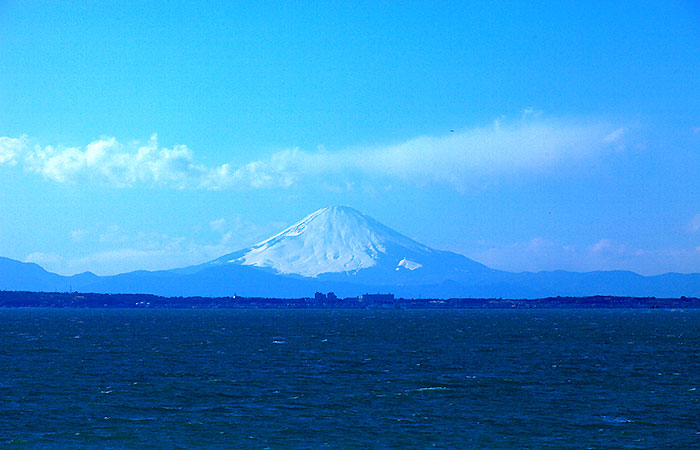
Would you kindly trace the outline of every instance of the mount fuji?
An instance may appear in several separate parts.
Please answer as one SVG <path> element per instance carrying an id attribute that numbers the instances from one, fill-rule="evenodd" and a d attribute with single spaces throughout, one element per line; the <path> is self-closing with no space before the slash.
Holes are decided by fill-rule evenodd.
<path id="1" fill-rule="evenodd" d="M 398 233 L 368 216 L 352 208 L 343 206 L 334 206 L 320 209 L 276 235 L 253 246 L 221 257 L 207 264 L 209 266 L 232 264 L 257 267 L 282 275 L 311 278 L 323 281 L 336 281 L 381 284 L 420 284 L 440 282 L 479 273 L 493 272 L 488 267 L 455 253 L 432 249 Z"/>
<path id="2" fill-rule="evenodd" d="M 351 297 L 367 292 L 390 292 L 406 298 L 429 297 L 437 298 L 460 297 L 476 297 L 533 298 L 553 296 L 584 296 L 599 295 L 677 297 L 684 296 L 700 296 L 700 274 L 666 274 L 648 277 L 625 271 L 614 271 L 579 273 L 560 271 L 511 273 L 492 269 L 459 254 L 429 248 L 391 229 L 368 216 L 350 207 L 335 206 L 320 209 L 279 233 L 253 246 L 198 265 L 172 270 L 130 272 L 112 276 L 98 276 L 88 272 L 68 277 L 50 273 L 36 265 L 0 257 L 0 290 L 55 291 L 75 291 L 101 293 L 127 293 L 181 296 L 308 297 L 316 291 L 333 292 L 340 296 Z"/>

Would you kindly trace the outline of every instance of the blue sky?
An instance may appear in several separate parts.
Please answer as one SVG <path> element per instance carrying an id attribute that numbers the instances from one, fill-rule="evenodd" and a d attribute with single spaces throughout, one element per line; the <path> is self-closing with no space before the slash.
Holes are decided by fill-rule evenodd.
<path id="1" fill-rule="evenodd" d="M 98 274 L 175 267 L 202 262 L 252 244 L 320 207 L 336 204 L 351 205 L 404 234 L 436 248 L 456 251 L 493 267 L 514 271 L 626 269 L 643 273 L 700 272 L 700 6 L 695 1 L 633 2 L 464 2 L 353 2 L 293 3 L 271 6 L 256 2 L 102 2 L 0 1 L 0 255 L 40 264 L 65 275 L 91 269 Z"/>

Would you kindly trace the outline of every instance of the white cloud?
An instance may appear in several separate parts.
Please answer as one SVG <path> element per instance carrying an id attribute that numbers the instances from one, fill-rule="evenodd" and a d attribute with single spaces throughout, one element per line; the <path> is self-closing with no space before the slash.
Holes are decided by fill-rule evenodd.
<path id="1" fill-rule="evenodd" d="M 80 242 L 84 240 L 87 235 L 89 235 L 89 231 L 82 229 L 79 229 L 71 231 L 71 241 L 74 242 Z"/>
<path id="2" fill-rule="evenodd" d="M 27 147 L 27 136 L 23 136 L 19 138 L 0 137 L 0 165 L 6 164 L 12 166 L 17 165 L 17 160 Z"/>
<path id="3" fill-rule="evenodd" d="M 623 128 L 618 128 L 605 136 L 603 139 L 604 144 L 605 143 L 615 143 L 620 141 L 624 135 L 627 129 Z"/>
<path id="4" fill-rule="evenodd" d="M 62 257 L 55 253 L 50 253 L 34 252 L 25 257 L 25 262 L 30 262 L 35 263 L 47 270 L 52 271 L 50 268 L 62 267 L 66 265 L 66 260 Z"/>
<path id="5" fill-rule="evenodd" d="M 691 232 L 696 232 L 700 230 L 700 214 L 696 214 L 691 220 L 688 226 Z"/>
<path id="6" fill-rule="evenodd" d="M 217 188 L 224 187 L 233 180 L 249 180 L 254 187 L 273 186 L 288 186 L 310 179 L 316 179 L 328 175 L 354 177 L 363 175 L 381 179 L 391 178 L 413 183 L 448 183 L 460 188 L 479 179 L 522 173 L 536 172 L 561 164 L 571 163 L 599 153 L 622 139 L 624 131 L 601 124 L 589 124 L 538 119 L 507 124 L 500 122 L 494 126 L 469 129 L 443 136 L 421 136 L 398 144 L 331 151 L 321 149 L 310 152 L 298 149 L 290 149 L 279 152 L 266 159 L 251 162 L 235 170 L 227 166 L 210 177 L 205 184 Z"/>
<path id="7" fill-rule="evenodd" d="M 220 218 L 210 222 L 209 224 L 212 230 L 222 232 L 224 231 L 226 226 L 227 226 L 227 222 L 225 218 Z"/>
<path id="8" fill-rule="evenodd" d="M 0 138 L 0 163 L 15 164 L 20 161 L 25 169 L 49 180 L 63 183 L 100 182 L 119 187 L 142 185 L 159 185 L 177 188 L 207 189 L 264 188 L 288 187 L 303 182 L 325 183 L 327 176 L 335 176 L 342 186 L 362 177 L 385 180 L 389 178 L 411 183 L 448 183 L 460 188 L 480 179 L 537 171 L 597 154 L 614 145 L 619 146 L 626 129 L 597 123 L 541 119 L 529 108 L 521 121 L 507 122 L 500 120 L 492 126 L 471 128 L 441 136 L 422 136 L 394 144 L 330 151 L 321 146 L 312 152 L 296 148 L 279 151 L 265 158 L 238 165 L 227 163 L 212 168 L 196 163 L 193 152 L 185 145 L 177 145 L 171 148 L 160 147 L 156 134 L 146 143 L 121 144 L 113 137 L 102 138 L 83 147 L 28 146 L 27 138 Z"/>
<path id="9" fill-rule="evenodd" d="M 625 250 L 624 246 L 615 243 L 609 239 L 601 239 L 595 243 L 590 247 L 590 251 L 594 254 L 599 255 L 620 255 L 624 254 Z"/>
<path id="10" fill-rule="evenodd" d="M 47 179 L 59 182 L 100 181 L 119 187 L 124 187 L 140 184 L 168 185 L 183 188 L 189 186 L 205 169 L 194 164 L 192 153 L 187 146 L 179 145 L 169 149 L 158 146 L 157 136 L 153 135 L 146 144 L 126 146 L 120 143 L 113 137 L 93 141 L 83 148 L 77 147 L 36 147 L 25 156 L 25 166 L 30 171 L 42 175 Z"/>
<path id="11" fill-rule="evenodd" d="M 523 120 L 528 119 L 532 117 L 538 118 L 542 116 L 543 111 L 539 110 L 536 110 L 536 109 L 532 107 L 528 107 L 528 108 L 523 109 L 521 113 L 521 117 Z"/>

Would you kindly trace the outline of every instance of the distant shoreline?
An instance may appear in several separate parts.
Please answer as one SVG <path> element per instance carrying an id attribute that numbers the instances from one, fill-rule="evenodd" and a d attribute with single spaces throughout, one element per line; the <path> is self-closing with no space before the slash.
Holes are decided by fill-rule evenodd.
<path id="1" fill-rule="evenodd" d="M 412 309 L 567 309 L 590 308 L 695 309 L 700 307 L 700 299 L 695 297 L 665 298 L 641 297 L 599 296 L 573 297 L 552 297 L 533 299 L 471 298 L 433 299 L 429 298 L 415 299 L 393 298 L 383 299 L 379 301 L 365 300 L 361 297 L 337 298 L 318 297 L 290 298 L 234 297 L 166 297 L 147 294 L 116 294 L 13 291 L 0 291 L 0 308 L 32 307 L 79 308 L 128 308 L 153 309 L 157 308 L 236 309 L 364 309 L 387 308 Z"/>

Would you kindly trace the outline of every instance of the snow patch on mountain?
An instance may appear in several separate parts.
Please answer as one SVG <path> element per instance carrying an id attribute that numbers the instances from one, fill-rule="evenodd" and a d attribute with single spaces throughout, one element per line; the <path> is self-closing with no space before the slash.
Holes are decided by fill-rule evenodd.
<path id="1" fill-rule="evenodd" d="M 420 263 L 404 258 L 398 263 L 396 270 L 398 270 L 402 267 L 412 271 L 422 267 L 422 263 L 421 265 Z"/>

